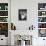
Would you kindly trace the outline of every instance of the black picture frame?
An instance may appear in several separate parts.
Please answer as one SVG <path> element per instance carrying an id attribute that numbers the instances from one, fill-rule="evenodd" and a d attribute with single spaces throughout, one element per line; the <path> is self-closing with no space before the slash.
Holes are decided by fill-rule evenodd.
<path id="1" fill-rule="evenodd" d="M 27 9 L 19 9 L 18 13 L 19 15 L 18 14 L 18 18 L 20 21 L 24 21 L 27 20 Z"/>

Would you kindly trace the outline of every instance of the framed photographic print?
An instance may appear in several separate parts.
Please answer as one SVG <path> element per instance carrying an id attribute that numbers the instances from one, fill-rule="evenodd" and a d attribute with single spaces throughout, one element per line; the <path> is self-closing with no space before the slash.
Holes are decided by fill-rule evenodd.
<path id="1" fill-rule="evenodd" d="M 8 23 L 0 23 L 0 35 L 5 35 L 5 37 L 8 37 Z"/>
<path id="2" fill-rule="evenodd" d="M 21 21 L 27 20 L 27 9 L 19 9 L 18 14 L 18 19 Z"/>
<path id="3" fill-rule="evenodd" d="M 8 10 L 8 3 L 0 3 L 0 10 Z"/>
<path id="4" fill-rule="evenodd" d="M 42 10 L 46 9 L 46 3 L 39 3 L 38 6 L 38 10 Z"/>
<path id="5" fill-rule="evenodd" d="M 46 37 L 46 29 L 39 29 L 39 37 Z"/>
<path id="6" fill-rule="evenodd" d="M 8 22 L 8 17 L 0 17 L 0 22 Z"/>
<path id="7" fill-rule="evenodd" d="M 46 23 L 38 23 L 38 28 L 46 28 Z"/>
<path id="8" fill-rule="evenodd" d="M 11 24 L 11 30 L 16 30 L 16 26 L 12 23 Z"/>
<path id="9" fill-rule="evenodd" d="M 0 11 L 0 16 L 8 16 L 8 11 Z"/>

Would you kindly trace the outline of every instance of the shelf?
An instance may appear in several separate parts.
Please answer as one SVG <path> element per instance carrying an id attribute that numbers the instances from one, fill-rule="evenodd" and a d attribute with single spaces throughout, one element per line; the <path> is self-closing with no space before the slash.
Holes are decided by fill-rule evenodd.
<path id="1" fill-rule="evenodd" d="M 0 16 L 1 17 L 9 17 L 7 16 Z"/>
<path id="2" fill-rule="evenodd" d="M 37 10 L 40 11 L 46 11 L 46 10 Z"/>
<path id="3" fill-rule="evenodd" d="M 46 23 L 46 22 L 37 22 L 40 23 Z"/>
<path id="4" fill-rule="evenodd" d="M 1 23 L 9 23 L 7 22 L 0 22 Z"/>
<path id="5" fill-rule="evenodd" d="M 37 28 L 40 29 L 46 29 L 46 28 Z"/>
<path id="6" fill-rule="evenodd" d="M 42 16 L 37 16 L 40 17 L 46 17 L 46 15 Z"/>
<path id="7" fill-rule="evenodd" d="M 0 10 L 1 11 L 9 11 L 7 10 Z"/>

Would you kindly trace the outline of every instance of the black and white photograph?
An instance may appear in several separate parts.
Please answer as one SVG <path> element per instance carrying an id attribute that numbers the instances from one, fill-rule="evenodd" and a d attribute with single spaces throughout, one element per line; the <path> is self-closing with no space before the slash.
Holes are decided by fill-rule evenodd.
<path id="1" fill-rule="evenodd" d="M 46 8 L 46 3 L 38 3 L 38 10 L 45 10 Z"/>
<path id="2" fill-rule="evenodd" d="M 46 22 L 46 17 L 38 17 L 38 22 Z"/>
<path id="3" fill-rule="evenodd" d="M 18 18 L 20 21 L 24 21 L 25 20 L 26 22 L 27 18 L 27 9 L 19 9 L 18 12 L 18 16 L 19 14 Z"/>
<path id="4" fill-rule="evenodd" d="M 0 10 L 8 10 L 8 3 L 0 3 Z"/>
<path id="5" fill-rule="evenodd" d="M 0 17 L 0 22 L 8 22 L 8 17 Z"/>

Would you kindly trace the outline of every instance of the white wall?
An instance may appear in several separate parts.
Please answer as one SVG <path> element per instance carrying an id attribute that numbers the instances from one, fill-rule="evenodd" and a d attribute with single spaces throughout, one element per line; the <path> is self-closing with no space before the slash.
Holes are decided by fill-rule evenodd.
<path id="1" fill-rule="evenodd" d="M 30 27 L 29 26 L 33 25 L 32 24 L 36 26 L 35 23 L 37 23 L 37 2 L 30 0 L 12 0 L 11 3 L 11 13 L 12 17 L 11 18 L 13 23 L 14 21 L 15 26 L 16 24 L 16 29 L 19 30 L 26 30 Z M 18 10 L 20 9 L 27 9 L 27 21 L 19 21 L 18 18 Z M 33 2 L 33 3 L 32 4 L 32 2 Z"/>
<path id="2" fill-rule="evenodd" d="M 16 29 L 19 30 L 25 30 L 29 29 L 29 26 L 34 25 L 36 30 L 38 26 L 37 22 L 38 24 L 38 18 L 37 17 L 38 13 L 37 9 L 38 11 L 38 3 L 41 3 L 39 2 L 44 3 L 46 2 L 46 0 L 11 0 L 11 22 L 15 24 L 13 25 L 16 25 Z M 18 18 L 18 9 L 27 9 L 27 21 L 19 21 Z"/>
<path id="3" fill-rule="evenodd" d="M 37 18 L 38 17 L 38 3 L 45 3 L 46 2 L 46 0 L 11 0 L 11 22 L 13 22 L 16 25 L 16 29 L 18 29 L 16 31 L 18 30 L 19 33 L 19 30 L 27 30 L 29 26 L 31 26 L 32 24 L 35 26 L 35 32 L 37 33 L 34 36 L 36 36 L 37 35 L 38 36 L 38 30 L 37 30 L 37 27 L 38 27 L 38 18 Z M 27 21 L 20 21 L 18 20 L 18 9 L 27 9 Z M 35 38 L 35 37 L 33 38 L 33 46 L 41 46 L 40 44 L 43 44 L 44 43 L 43 40 L 40 40 L 44 38 L 38 38 L 38 37 Z M 38 39 L 36 40 L 36 39 Z M 33 33 L 34 34 L 34 33 Z M 38 44 L 39 43 L 39 44 Z"/>

